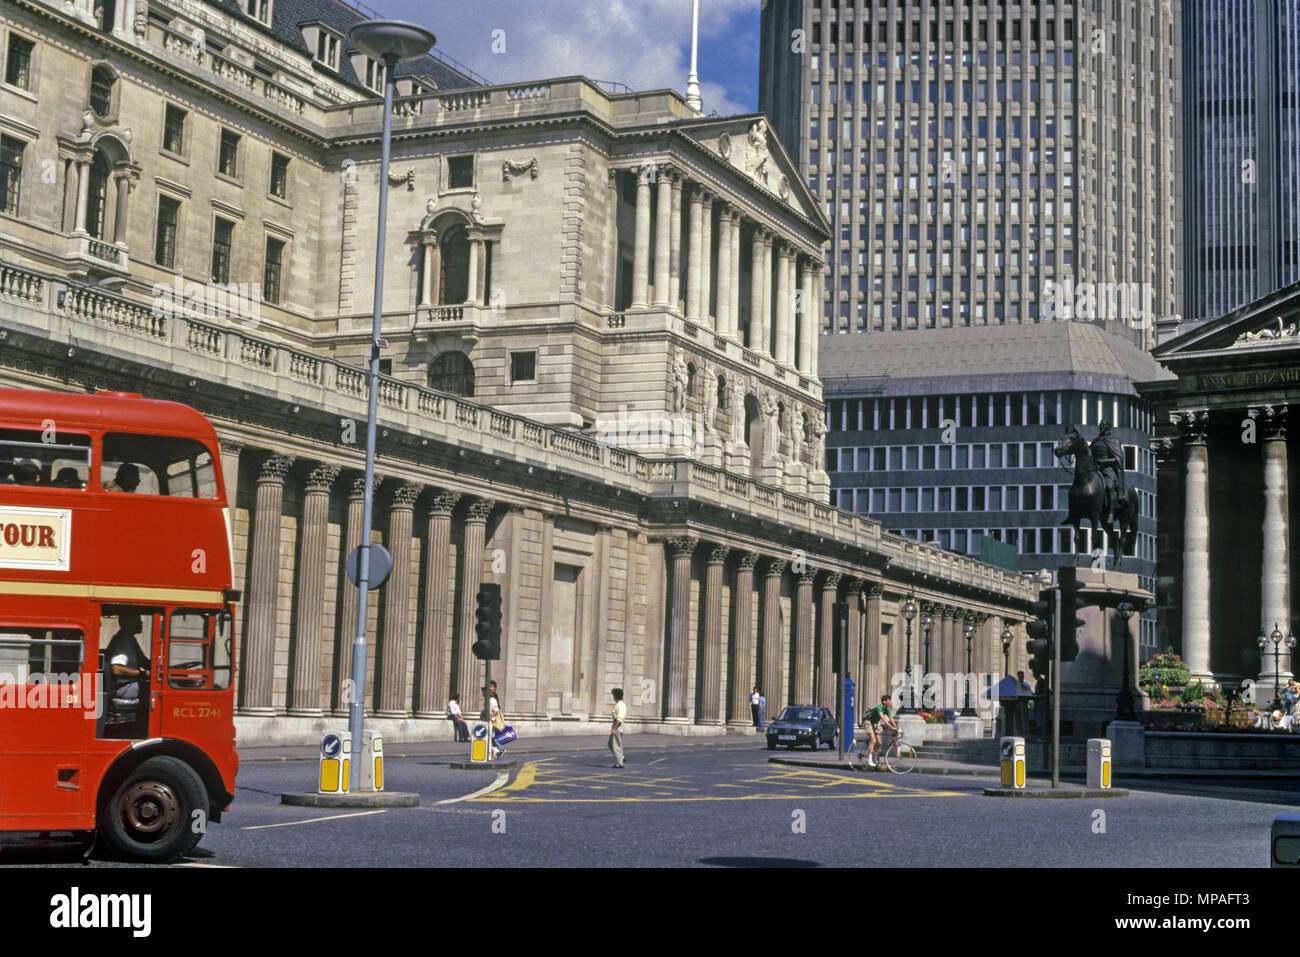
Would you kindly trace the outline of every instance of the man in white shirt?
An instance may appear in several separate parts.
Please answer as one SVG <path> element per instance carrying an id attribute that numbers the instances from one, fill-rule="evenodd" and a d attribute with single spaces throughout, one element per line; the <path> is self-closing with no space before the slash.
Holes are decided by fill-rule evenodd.
<path id="1" fill-rule="evenodd" d="M 447 706 L 447 713 L 454 726 L 457 743 L 467 743 L 470 739 L 467 726 L 463 718 L 462 712 L 458 703 L 458 693 L 453 692 Z"/>
<path id="2" fill-rule="evenodd" d="M 752 723 L 755 728 L 760 728 L 760 707 L 761 697 L 758 687 L 754 686 L 750 697 L 751 703 L 751 707 Z"/>
<path id="3" fill-rule="evenodd" d="M 609 748 L 614 755 L 616 763 L 613 767 L 618 768 L 624 768 L 624 753 L 622 743 L 622 733 L 627 715 L 627 706 L 623 699 L 623 689 L 615 688 L 611 691 L 615 702 L 609 742 Z"/>

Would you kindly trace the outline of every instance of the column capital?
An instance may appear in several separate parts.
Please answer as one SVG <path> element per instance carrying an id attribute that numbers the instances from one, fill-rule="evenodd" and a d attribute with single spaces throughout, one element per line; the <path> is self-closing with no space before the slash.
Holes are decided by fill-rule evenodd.
<path id="1" fill-rule="evenodd" d="M 945 604 L 941 606 L 940 613 L 942 617 L 947 620 L 954 620 L 962 616 L 960 610 L 955 606 Z"/>
<path id="2" fill-rule="evenodd" d="M 870 582 L 866 584 L 865 592 L 868 598 L 879 600 L 883 597 L 884 589 L 883 583 L 879 582 Z"/>
<path id="3" fill-rule="evenodd" d="M 715 202 L 715 197 L 701 186 L 696 192 L 700 196 L 703 207 L 706 211 L 711 211 Z"/>
<path id="4" fill-rule="evenodd" d="M 359 500 L 363 498 L 365 494 L 365 480 L 364 473 L 354 473 L 350 481 L 348 491 L 348 496 L 350 500 Z M 377 493 L 385 480 L 380 476 L 374 475 L 372 493 Z"/>
<path id="5" fill-rule="evenodd" d="M 218 441 L 219 452 L 226 454 L 240 454 L 245 447 L 245 443 L 234 439 L 223 438 L 219 438 Z"/>
<path id="6" fill-rule="evenodd" d="M 397 484 L 392 492 L 391 508 L 408 510 L 413 509 L 416 501 L 424 490 L 425 487 L 421 484 L 402 481 Z"/>
<path id="7" fill-rule="evenodd" d="M 289 456 L 271 452 L 259 465 L 259 470 L 257 480 L 258 484 L 269 483 L 283 483 L 291 468 L 294 460 Z"/>
<path id="8" fill-rule="evenodd" d="M 803 571 L 798 573 L 799 582 L 801 586 L 806 585 L 811 587 L 814 583 L 818 570 L 814 568 L 805 567 Z"/>
<path id="9" fill-rule="evenodd" d="M 787 561 L 783 559 L 768 557 L 765 573 L 765 577 L 771 578 L 775 577 L 779 577 L 783 574 Z"/>
<path id="10" fill-rule="evenodd" d="M 429 505 L 431 513 L 442 515 L 450 515 L 462 496 L 461 493 L 442 490 L 433 490 Z"/>
<path id="11" fill-rule="evenodd" d="M 729 546 L 718 544 L 714 544 L 709 551 L 708 565 L 722 565 L 725 561 L 728 554 L 731 550 Z"/>
<path id="12" fill-rule="evenodd" d="M 844 580 L 845 584 L 846 594 L 852 596 L 862 594 L 867 583 L 863 579 L 852 576 L 845 576 Z"/>
<path id="13" fill-rule="evenodd" d="M 1261 424 L 1264 430 L 1266 439 L 1286 439 L 1286 431 L 1288 407 L 1284 405 L 1277 405 L 1265 404 L 1248 407 L 1247 415 L 1253 420 Z"/>
<path id="14" fill-rule="evenodd" d="M 486 523 L 497 503 L 492 499 L 478 498 L 469 503 L 467 507 L 466 520 L 470 522 Z"/>
<path id="15" fill-rule="evenodd" d="M 738 564 L 740 569 L 752 572 L 760 556 L 756 552 L 746 551 L 741 553 Z"/>
<path id="16" fill-rule="evenodd" d="M 1157 466 L 1167 465 L 1177 460 L 1177 447 L 1174 439 L 1170 437 L 1159 437 L 1151 440 L 1149 446 L 1156 459 Z"/>
<path id="17" fill-rule="evenodd" d="M 687 536 L 673 536 L 665 540 L 674 557 L 688 556 L 692 555 L 698 543 L 697 539 Z"/>
<path id="18" fill-rule="evenodd" d="M 335 466 L 317 462 L 310 464 L 304 471 L 302 475 L 303 487 L 309 492 L 329 492 L 342 470 Z"/>
<path id="19" fill-rule="evenodd" d="M 1188 443 L 1204 443 L 1209 424 L 1209 411 L 1205 408 L 1172 410 L 1170 414 L 1170 420 L 1174 425 L 1182 433 L 1184 441 Z"/>
<path id="20" fill-rule="evenodd" d="M 822 586 L 823 591 L 837 591 L 840 583 L 844 576 L 840 573 L 831 571 L 826 573 L 823 579 Z"/>

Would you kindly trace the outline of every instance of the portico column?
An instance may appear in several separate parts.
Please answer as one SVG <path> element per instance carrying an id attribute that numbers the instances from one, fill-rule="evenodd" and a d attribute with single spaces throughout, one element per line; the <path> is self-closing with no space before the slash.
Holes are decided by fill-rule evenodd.
<path id="1" fill-rule="evenodd" d="M 1286 436 L 1287 406 L 1263 406 L 1249 409 L 1249 417 L 1261 422 L 1263 433 L 1263 495 L 1264 499 L 1263 532 L 1263 552 L 1261 570 L 1261 631 L 1269 636 L 1276 626 L 1284 636 L 1290 632 L 1289 575 L 1288 485 Z M 1271 673 L 1274 669 L 1274 659 L 1267 654 L 1261 664 L 1261 678 L 1266 668 Z M 1279 657 L 1276 664 L 1280 668 L 1284 659 Z"/>
<path id="2" fill-rule="evenodd" d="M 777 252 L 777 290 L 775 307 L 776 321 L 776 341 L 773 356 L 777 364 L 790 365 L 790 315 L 789 252 L 783 245 Z"/>
<path id="3" fill-rule="evenodd" d="M 837 573 L 827 573 L 823 578 L 820 595 L 820 612 L 817 647 L 816 693 L 814 701 L 817 705 L 835 710 L 834 652 L 834 643 L 837 639 L 835 607 L 841 575 Z"/>
<path id="4" fill-rule="evenodd" d="M 731 621 L 732 641 L 729 663 L 728 692 L 730 723 L 739 726 L 752 726 L 750 706 L 752 656 L 754 643 L 752 604 L 753 592 L 753 570 L 759 555 L 750 551 L 740 555 L 733 592 Z"/>
<path id="5" fill-rule="evenodd" d="M 90 157 L 78 157 L 74 162 L 77 174 L 77 195 L 75 215 L 75 231 L 85 232 L 88 206 L 89 173 Z"/>
<path id="6" fill-rule="evenodd" d="M 711 326 L 719 332 L 719 324 L 711 304 L 713 285 L 713 277 L 714 263 L 712 253 L 712 215 L 713 199 L 705 195 L 702 200 L 701 208 L 699 272 L 700 284 L 698 315 L 701 321 L 708 322 L 712 316 Z"/>
<path id="7" fill-rule="evenodd" d="M 113 240 L 115 244 L 125 242 L 129 193 L 131 187 L 129 174 L 124 172 L 115 177 L 116 198 L 114 221 Z"/>
<path id="8" fill-rule="evenodd" d="M 632 303 L 634 308 L 647 306 L 648 300 L 649 264 L 651 219 L 651 201 L 650 180 L 643 170 L 637 174 L 637 186 L 634 243 Z"/>
<path id="9" fill-rule="evenodd" d="M 474 701 L 472 688 L 448 689 L 442 686 L 444 670 L 447 628 L 447 609 L 451 514 L 461 494 L 452 492 L 437 492 L 432 497 L 427 522 L 423 621 L 420 650 L 420 675 L 415 707 L 417 716 L 430 717 L 444 714 L 444 695 L 453 689 L 466 700 Z"/>
<path id="10" fill-rule="evenodd" d="M 406 665 L 408 661 L 412 623 L 410 599 L 414 505 L 424 486 L 403 482 L 394 489 L 389 511 L 389 532 L 387 546 L 392 559 L 392 571 L 383 589 L 384 621 L 379 666 L 376 677 L 378 686 L 377 714 L 388 717 L 402 717 L 411 713 L 406 691 Z"/>
<path id="11" fill-rule="evenodd" d="M 717 544 L 710 549 L 707 563 L 703 599 L 705 603 L 704 622 L 704 632 L 700 644 L 701 682 L 701 709 L 696 723 L 711 724 L 722 724 L 721 666 L 723 593 L 724 568 L 729 547 Z"/>
<path id="12" fill-rule="evenodd" d="M 731 245 L 731 262 L 729 315 L 733 335 L 738 335 L 741 258 L 741 250 L 740 241 L 742 220 L 740 212 L 736 210 L 732 220 L 730 237 Z"/>
<path id="13" fill-rule="evenodd" d="M 421 295 L 422 304 L 431 307 L 436 305 L 436 291 L 440 286 L 438 274 L 440 270 L 440 250 L 435 237 L 429 236 L 423 245 L 424 259 L 424 268 Z"/>
<path id="14" fill-rule="evenodd" d="M 341 471 L 337 467 L 317 464 L 304 475 L 304 497 L 297 605 L 293 679 L 289 709 L 290 715 L 322 715 L 321 685 L 321 637 L 324 632 L 324 615 L 326 587 L 328 522 L 331 488 Z"/>
<path id="15" fill-rule="evenodd" d="M 465 517 L 460 571 L 458 580 L 461 603 L 461 611 L 455 651 L 456 661 L 453 673 L 456 677 L 457 690 L 470 701 L 477 702 L 481 700 L 479 679 L 481 668 L 472 653 L 472 646 L 476 638 L 476 598 L 482 572 L 486 524 L 496 502 L 486 499 L 476 499 L 469 504 Z"/>
<path id="16" fill-rule="evenodd" d="M 755 229 L 751 243 L 751 258 L 752 262 L 750 298 L 750 323 L 746 339 L 746 345 L 751 350 L 762 351 L 763 277 L 765 235 L 762 230 Z"/>
<path id="17" fill-rule="evenodd" d="M 942 620 L 942 642 L 937 655 L 931 655 L 931 670 L 939 674 L 941 682 L 938 702 L 940 707 L 950 708 L 955 706 L 951 699 L 950 680 L 948 676 L 958 670 L 954 665 L 956 658 L 956 649 L 962 624 L 961 609 L 951 606 L 944 606 Z"/>
<path id="18" fill-rule="evenodd" d="M 717 334 L 734 337 L 736 332 L 734 320 L 730 310 L 732 273 L 731 262 L 731 209 L 724 205 L 720 212 L 718 233 L 717 308 Z"/>
<path id="19" fill-rule="evenodd" d="M 701 254 L 703 197 L 699 188 L 692 189 L 689 208 L 687 266 L 685 304 L 685 314 L 688 319 L 698 322 L 703 318 L 700 304 L 702 287 L 701 278 L 702 259 Z"/>
<path id="20" fill-rule="evenodd" d="M 670 289 L 671 223 L 671 209 L 674 184 L 673 174 L 668 167 L 660 167 L 658 171 L 657 203 L 655 229 L 654 306 L 669 306 Z"/>
<path id="21" fill-rule="evenodd" d="M 811 271 L 805 263 L 800 267 L 801 271 L 800 281 L 801 291 L 798 301 L 796 320 L 799 335 L 798 358 L 797 368 L 800 372 L 812 375 L 816 373 L 813 367 L 816 351 L 814 344 L 817 333 L 812 310 L 812 284 Z"/>
<path id="22" fill-rule="evenodd" d="M 863 690 L 863 672 L 859 664 L 862 653 L 861 631 L 863 618 L 861 604 L 864 581 L 856 578 L 848 578 L 845 583 L 845 599 L 847 606 L 847 649 L 845 660 L 842 664 L 856 682 L 856 697 L 860 703 Z"/>
<path id="23" fill-rule="evenodd" d="M 688 715 L 687 693 L 690 614 L 690 585 L 692 556 L 698 540 L 685 536 L 670 538 L 667 543 L 671 564 L 670 623 L 665 658 L 667 673 L 667 694 L 665 700 L 665 718 L 685 719 Z"/>
<path id="24" fill-rule="evenodd" d="M 865 709 L 878 703 L 880 696 L 891 689 L 885 672 L 888 666 L 888 655 L 882 635 L 881 607 L 883 594 L 883 585 L 878 582 L 866 583 L 862 653 L 863 661 L 860 678 L 860 691 L 859 698 Z"/>
<path id="25" fill-rule="evenodd" d="M 763 611 L 761 664 L 758 682 L 759 691 L 767 699 L 766 713 L 769 717 L 778 713 L 784 704 L 784 693 L 782 687 L 782 672 L 783 642 L 780 597 L 782 578 L 786 563 L 784 560 L 769 558 L 762 585 L 762 607 Z"/>
<path id="26" fill-rule="evenodd" d="M 274 664 L 279 586 L 279 569 L 284 481 L 293 460 L 287 456 L 272 454 L 261 462 L 257 480 L 247 604 L 247 653 L 242 670 L 242 712 L 248 714 L 273 714 Z"/>
<path id="27" fill-rule="evenodd" d="M 795 625 L 793 663 L 791 679 L 792 703 L 803 704 L 813 702 L 813 683 L 813 581 L 815 572 L 807 569 L 799 576 L 793 616 Z"/>
<path id="28" fill-rule="evenodd" d="M 244 447 L 242 443 L 222 437 L 219 441 L 219 449 L 226 499 L 226 505 L 233 514 L 236 507 L 237 487 L 239 472 L 240 456 Z"/>
<path id="29" fill-rule="evenodd" d="M 621 259 L 621 245 L 620 222 L 621 202 L 620 179 L 621 171 L 616 169 L 607 170 L 606 205 L 609 219 L 608 248 L 606 258 L 606 304 L 612 310 L 618 306 L 618 272 Z"/>
<path id="30" fill-rule="evenodd" d="M 1193 679 L 1200 678 L 1212 680 L 1210 669 L 1210 577 L 1209 550 L 1207 410 L 1179 410 L 1172 414 L 1173 421 L 1184 431 L 1186 456 L 1183 568 L 1183 618 L 1182 629 L 1184 658 Z"/>
<path id="31" fill-rule="evenodd" d="M 763 243 L 761 311 L 759 315 L 758 352 L 771 356 L 774 347 L 771 338 L 771 329 L 774 303 L 772 289 L 773 252 L 774 236 L 768 232 L 764 237 Z"/>
<path id="32" fill-rule="evenodd" d="M 675 310 L 679 308 L 681 288 L 680 278 L 681 260 L 681 220 L 683 183 L 681 175 L 674 175 L 671 184 L 669 275 L 669 290 L 668 299 L 670 308 Z"/>

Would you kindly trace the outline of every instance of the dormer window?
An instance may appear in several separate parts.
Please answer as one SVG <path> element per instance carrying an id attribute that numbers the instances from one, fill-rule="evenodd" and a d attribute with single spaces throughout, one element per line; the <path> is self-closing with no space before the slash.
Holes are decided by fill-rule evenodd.
<path id="1" fill-rule="evenodd" d="M 271 25 L 272 0 L 246 0 L 246 10 L 249 16 L 267 26 Z"/>
<path id="2" fill-rule="evenodd" d="M 364 80 L 365 86 L 371 90 L 383 94 L 385 86 L 385 69 L 384 64 L 367 56 L 365 65 Z"/>
<path id="3" fill-rule="evenodd" d="M 316 55 L 315 60 L 333 71 L 337 71 L 339 64 L 339 38 L 335 35 L 322 30 L 317 36 Z"/>

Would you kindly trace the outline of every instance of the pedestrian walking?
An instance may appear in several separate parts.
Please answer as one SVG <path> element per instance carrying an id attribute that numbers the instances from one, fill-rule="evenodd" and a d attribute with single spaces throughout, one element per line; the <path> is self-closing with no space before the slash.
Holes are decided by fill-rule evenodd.
<path id="1" fill-rule="evenodd" d="M 485 705 L 484 709 L 493 730 L 492 760 L 506 753 L 504 742 L 499 739 L 506 730 L 505 720 L 496 695 L 495 681 L 483 689 Z"/>
<path id="2" fill-rule="evenodd" d="M 760 703 L 762 698 L 756 685 L 752 690 L 751 699 L 751 705 L 752 723 L 755 728 L 761 728 L 760 717 Z"/>
<path id="3" fill-rule="evenodd" d="M 467 725 L 458 702 L 458 693 L 453 692 L 447 705 L 447 713 L 454 726 L 456 742 L 461 743 L 469 742 L 470 738 Z"/>
<path id="4" fill-rule="evenodd" d="M 623 699 L 623 689 L 616 688 L 611 691 L 615 702 L 613 712 L 613 716 L 608 746 L 615 758 L 615 768 L 624 768 L 624 754 L 622 742 L 622 735 L 627 713 L 627 706 Z"/>

